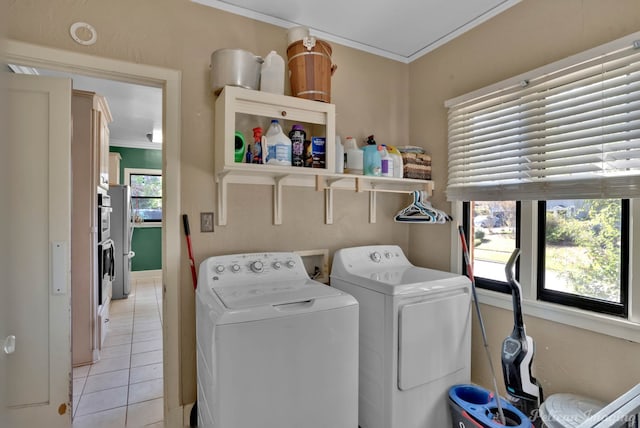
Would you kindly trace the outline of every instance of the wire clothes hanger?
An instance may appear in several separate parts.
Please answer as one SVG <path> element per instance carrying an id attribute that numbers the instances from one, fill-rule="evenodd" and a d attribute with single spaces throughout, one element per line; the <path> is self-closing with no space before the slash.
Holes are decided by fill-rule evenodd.
<path id="1" fill-rule="evenodd" d="M 412 223 L 434 223 L 443 224 L 454 219 L 451 216 L 444 212 L 433 207 L 429 201 L 426 192 L 420 191 L 412 191 L 413 199 L 411 204 L 397 213 L 394 219 L 395 222 Z"/>

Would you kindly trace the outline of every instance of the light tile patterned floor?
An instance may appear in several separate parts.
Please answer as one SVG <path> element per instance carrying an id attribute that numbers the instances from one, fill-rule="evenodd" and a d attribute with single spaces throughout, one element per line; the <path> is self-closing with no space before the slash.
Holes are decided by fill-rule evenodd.
<path id="1" fill-rule="evenodd" d="M 162 298 L 161 277 L 133 280 L 131 293 L 128 299 L 116 300 L 112 301 L 110 313 L 110 326 L 101 355 L 100 362 L 73 369 L 73 407 L 74 415 L 73 428 L 112 428 L 133 427 L 153 427 L 162 426 L 163 413 L 162 322 Z"/>

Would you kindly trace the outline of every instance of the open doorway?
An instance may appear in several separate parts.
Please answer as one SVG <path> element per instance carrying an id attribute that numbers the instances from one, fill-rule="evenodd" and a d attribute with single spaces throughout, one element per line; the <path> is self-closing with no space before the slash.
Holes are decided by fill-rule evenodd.
<path id="1" fill-rule="evenodd" d="M 178 317 L 178 309 L 177 288 L 179 273 L 180 232 L 178 220 L 179 216 L 179 97 L 180 73 L 177 71 L 105 59 L 67 52 L 9 41 L 7 49 L 7 58 L 9 62 L 32 67 L 50 68 L 57 71 L 82 75 L 117 81 L 144 85 L 161 89 L 163 93 L 161 99 L 164 112 L 162 129 L 165 135 L 161 159 L 161 172 L 164 180 L 162 197 L 164 216 L 162 222 L 162 246 L 161 267 L 153 280 L 153 292 L 156 296 L 156 302 L 162 301 L 162 372 L 165 378 L 163 389 L 162 409 L 166 423 L 170 425 L 183 420 L 182 407 L 179 401 L 179 380 L 177 376 L 179 356 L 179 337 L 177 333 Z"/>
<path id="2" fill-rule="evenodd" d="M 72 80 L 72 112 L 74 133 L 72 146 L 73 198 L 72 225 L 72 331 L 73 397 L 72 414 L 74 427 L 97 426 L 106 421 L 117 421 L 123 426 L 140 426 L 163 422 L 162 315 L 162 256 L 161 252 L 162 220 L 162 88 L 92 77 L 47 69 L 9 65 L 14 71 L 52 77 L 66 77 Z M 109 154 L 98 154 L 101 146 L 89 136 L 89 121 L 98 120 L 104 121 L 109 130 L 98 138 L 108 139 Z M 108 190 L 99 187 L 96 175 L 100 168 L 87 168 L 86 163 L 108 156 Z M 96 113 L 103 115 L 101 119 L 94 119 Z M 93 114 L 84 114 L 87 106 Z"/>

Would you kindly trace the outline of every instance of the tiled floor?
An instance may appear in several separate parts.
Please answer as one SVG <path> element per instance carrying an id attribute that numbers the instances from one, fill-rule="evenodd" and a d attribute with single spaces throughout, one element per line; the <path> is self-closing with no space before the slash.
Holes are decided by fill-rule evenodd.
<path id="1" fill-rule="evenodd" d="M 128 299 L 112 301 L 110 312 L 110 327 L 100 359 L 96 364 L 73 368 L 73 405 L 74 413 L 73 428 L 163 427 L 163 382 L 162 351 L 162 307 L 161 278 L 132 280 L 132 289 Z"/>

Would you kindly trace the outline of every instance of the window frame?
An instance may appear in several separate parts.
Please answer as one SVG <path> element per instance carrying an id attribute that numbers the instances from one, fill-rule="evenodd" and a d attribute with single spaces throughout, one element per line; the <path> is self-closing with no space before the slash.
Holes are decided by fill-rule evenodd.
<path id="1" fill-rule="evenodd" d="M 546 209 L 547 201 L 538 201 L 538 229 L 537 284 L 537 295 L 539 300 L 574 307 L 585 310 L 627 318 L 629 310 L 629 290 L 630 256 L 629 252 L 630 234 L 630 207 L 628 199 L 621 199 L 621 226 L 620 231 L 621 235 L 620 260 L 620 303 L 606 301 L 570 293 L 545 288 L 545 281 L 546 215 Z"/>
<path id="2" fill-rule="evenodd" d="M 640 273 L 640 257 L 629 257 L 628 312 L 626 318 L 540 300 L 537 297 L 537 270 L 538 244 L 537 233 L 538 201 L 521 201 L 521 217 L 520 238 L 521 254 L 519 262 L 519 281 L 522 291 L 522 307 L 524 315 L 538 318 L 634 342 L 640 344 Z M 513 310 L 512 295 L 478 287 L 477 298 L 481 304 L 503 309 L 509 312 Z M 451 242 L 450 271 L 463 275 L 463 255 L 457 228 L 452 227 L 450 236 Z M 629 254 L 640 254 L 640 227 L 631 227 L 629 231 Z M 629 199 L 630 226 L 634 221 L 640 222 L 640 199 Z M 463 201 L 452 202 L 451 214 L 454 218 L 464 219 Z"/>
<path id="3" fill-rule="evenodd" d="M 132 168 L 125 168 L 124 173 L 124 180 L 127 185 L 131 188 L 131 176 L 134 175 L 163 176 L 161 169 Z M 161 225 L 164 221 L 164 205 L 162 208 L 162 218 L 158 220 L 145 220 L 134 222 L 135 227 L 161 227 Z M 161 195 L 158 197 L 142 197 L 142 199 L 148 198 L 159 199 L 163 202 L 163 196 Z M 131 199 L 133 208 L 133 203 L 134 199 L 141 199 L 141 197 L 134 197 L 132 194 Z M 134 208 L 131 209 L 135 212 Z"/>
<path id="4" fill-rule="evenodd" d="M 481 288 L 506 294 L 511 294 L 511 290 L 507 282 L 476 276 L 474 272 L 474 278 L 477 286 Z M 463 227 L 465 235 L 465 238 L 469 244 L 468 247 L 472 248 L 472 237 L 470 236 L 472 220 L 471 215 L 471 202 L 466 200 L 463 204 Z M 516 201 L 516 242 L 515 244 L 518 249 L 520 245 L 520 213 L 521 215 L 520 201 Z M 515 272 L 515 276 L 516 280 L 519 280 L 520 258 L 516 261 Z M 462 271 L 464 275 L 467 275 L 467 270 L 466 263 L 462 263 Z"/>

